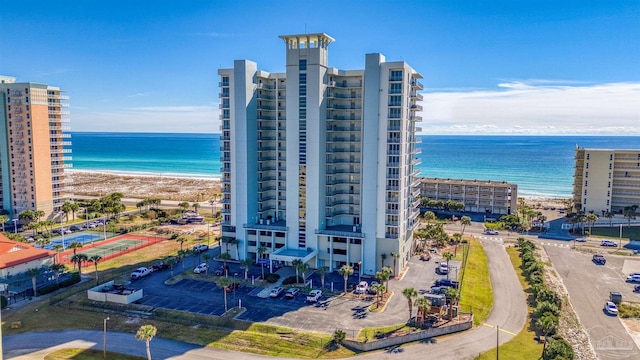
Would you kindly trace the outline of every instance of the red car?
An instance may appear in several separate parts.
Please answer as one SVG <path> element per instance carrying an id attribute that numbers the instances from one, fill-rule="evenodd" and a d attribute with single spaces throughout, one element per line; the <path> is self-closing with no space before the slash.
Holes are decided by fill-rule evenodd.
<path id="1" fill-rule="evenodd" d="M 240 287 L 240 284 L 238 283 L 233 283 L 226 287 L 225 286 L 225 291 L 228 293 L 230 293 L 234 291 Z"/>

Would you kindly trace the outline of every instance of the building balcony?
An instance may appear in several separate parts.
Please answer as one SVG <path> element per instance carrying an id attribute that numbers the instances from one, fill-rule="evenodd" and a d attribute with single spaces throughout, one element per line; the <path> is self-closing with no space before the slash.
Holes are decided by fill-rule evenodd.
<path id="1" fill-rule="evenodd" d="M 411 82 L 411 87 L 414 89 L 422 90 L 424 88 L 422 83 L 419 81 L 415 79 L 414 78 Z"/>
<path id="2" fill-rule="evenodd" d="M 360 194 L 360 190 L 358 189 L 351 190 L 345 189 L 344 190 L 338 189 L 334 189 L 336 190 L 328 191 L 326 194 L 326 196 L 345 195 L 358 195 Z"/>
<path id="3" fill-rule="evenodd" d="M 385 215 L 386 214 L 396 215 L 399 214 L 399 210 L 397 209 L 386 209 L 385 211 Z"/>
<path id="4" fill-rule="evenodd" d="M 219 93 L 219 97 L 222 98 L 226 98 L 230 97 L 230 93 L 228 91 L 226 92 L 222 91 L 224 92 Z"/>
<path id="5" fill-rule="evenodd" d="M 412 100 L 417 100 L 422 101 L 423 99 L 423 95 L 419 93 L 415 92 L 411 92 L 410 96 Z"/>
<path id="6" fill-rule="evenodd" d="M 412 121 L 418 122 L 422 122 L 423 118 L 420 116 L 415 115 L 411 115 L 410 117 L 409 115 L 409 120 Z"/>
<path id="7" fill-rule="evenodd" d="M 386 222 L 385 220 L 385 225 L 388 226 L 399 226 L 399 222 L 397 221 L 393 221 L 387 220 Z"/>
<path id="8" fill-rule="evenodd" d="M 387 127 L 387 131 L 401 131 L 402 129 L 403 128 L 399 125 L 390 125 L 388 126 Z"/>
<path id="9" fill-rule="evenodd" d="M 398 234 L 396 233 L 385 233 L 385 238 L 390 239 L 396 239 L 398 238 Z"/>
<path id="10" fill-rule="evenodd" d="M 66 111 L 56 110 L 48 110 L 48 114 L 51 115 L 70 115 L 70 112 Z"/>
<path id="11" fill-rule="evenodd" d="M 362 127 L 358 126 L 336 126 L 328 125 L 327 127 L 327 131 L 332 132 L 360 132 Z"/>
<path id="12" fill-rule="evenodd" d="M 341 93 L 333 91 L 331 91 L 327 93 L 327 98 L 347 99 L 360 99 L 362 98 L 362 94 L 358 93 L 354 94 L 346 93 Z"/>
<path id="13" fill-rule="evenodd" d="M 262 92 L 262 91 L 258 93 L 257 96 L 258 99 L 275 100 L 276 98 L 274 95 L 266 92 Z"/>
<path id="14" fill-rule="evenodd" d="M 412 104 L 410 107 L 410 110 L 415 111 L 423 111 L 423 107 L 420 105 L 416 104 Z"/>

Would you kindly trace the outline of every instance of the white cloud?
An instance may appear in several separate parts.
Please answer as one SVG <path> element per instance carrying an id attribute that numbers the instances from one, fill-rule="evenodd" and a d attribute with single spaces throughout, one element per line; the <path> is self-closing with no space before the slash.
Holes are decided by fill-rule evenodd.
<path id="1" fill-rule="evenodd" d="M 75 111 L 71 114 L 73 118 L 72 125 L 73 131 L 118 132 L 162 132 L 185 133 L 219 133 L 219 110 L 217 104 L 197 106 L 174 106 L 170 105 L 164 106 L 136 107 L 113 111 L 98 112 L 94 111 Z"/>
<path id="2" fill-rule="evenodd" d="M 577 82 L 566 81 L 563 86 L 560 81 L 536 79 L 531 81 L 512 81 L 498 84 L 499 89 L 489 90 L 454 91 L 425 93 L 423 103 L 424 110 L 422 115 L 424 120 L 421 126 L 425 134 L 494 134 L 553 135 L 640 135 L 640 83 L 616 83 L 581 85 Z"/>

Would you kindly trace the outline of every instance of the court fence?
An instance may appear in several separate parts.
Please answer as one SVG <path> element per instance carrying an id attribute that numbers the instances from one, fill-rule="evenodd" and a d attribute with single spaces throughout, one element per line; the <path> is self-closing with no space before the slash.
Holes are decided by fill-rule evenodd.
<path id="1" fill-rule="evenodd" d="M 126 235 L 118 238 L 113 239 L 109 239 L 113 241 L 98 243 L 83 251 L 77 251 L 77 253 L 89 252 L 101 256 L 101 261 L 107 260 L 135 251 L 158 243 L 167 239 L 161 237 L 139 236 L 134 237 Z M 73 264 L 72 258 L 74 253 L 70 253 L 60 257 L 61 263 Z M 110 244 L 119 242 L 125 240 L 140 241 L 135 244 L 129 242 L 114 246 L 104 246 Z M 83 261 L 81 265 L 84 267 L 92 264 L 88 261 Z M 100 250 L 101 246 L 105 249 Z"/>

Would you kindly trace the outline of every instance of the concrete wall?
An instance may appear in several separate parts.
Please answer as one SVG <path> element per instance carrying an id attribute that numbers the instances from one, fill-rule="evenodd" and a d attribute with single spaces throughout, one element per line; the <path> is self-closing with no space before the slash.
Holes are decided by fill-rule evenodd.
<path id="1" fill-rule="evenodd" d="M 350 340 L 345 340 L 341 343 L 347 347 L 362 351 L 369 351 L 376 350 L 406 343 L 430 338 L 471 329 L 473 321 L 472 319 L 466 322 L 448 326 L 443 326 L 429 329 L 405 335 L 386 338 L 378 340 L 373 340 L 365 342 Z"/>
<path id="2" fill-rule="evenodd" d="M 113 280 L 90 289 L 87 291 L 88 299 L 90 300 L 106 302 L 110 302 L 122 304 L 129 304 L 135 302 L 143 297 L 143 289 L 138 290 L 126 295 L 122 294 L 117 294 L 102 292 L 103 288 L 111 287 L 114 281 Z"/>

